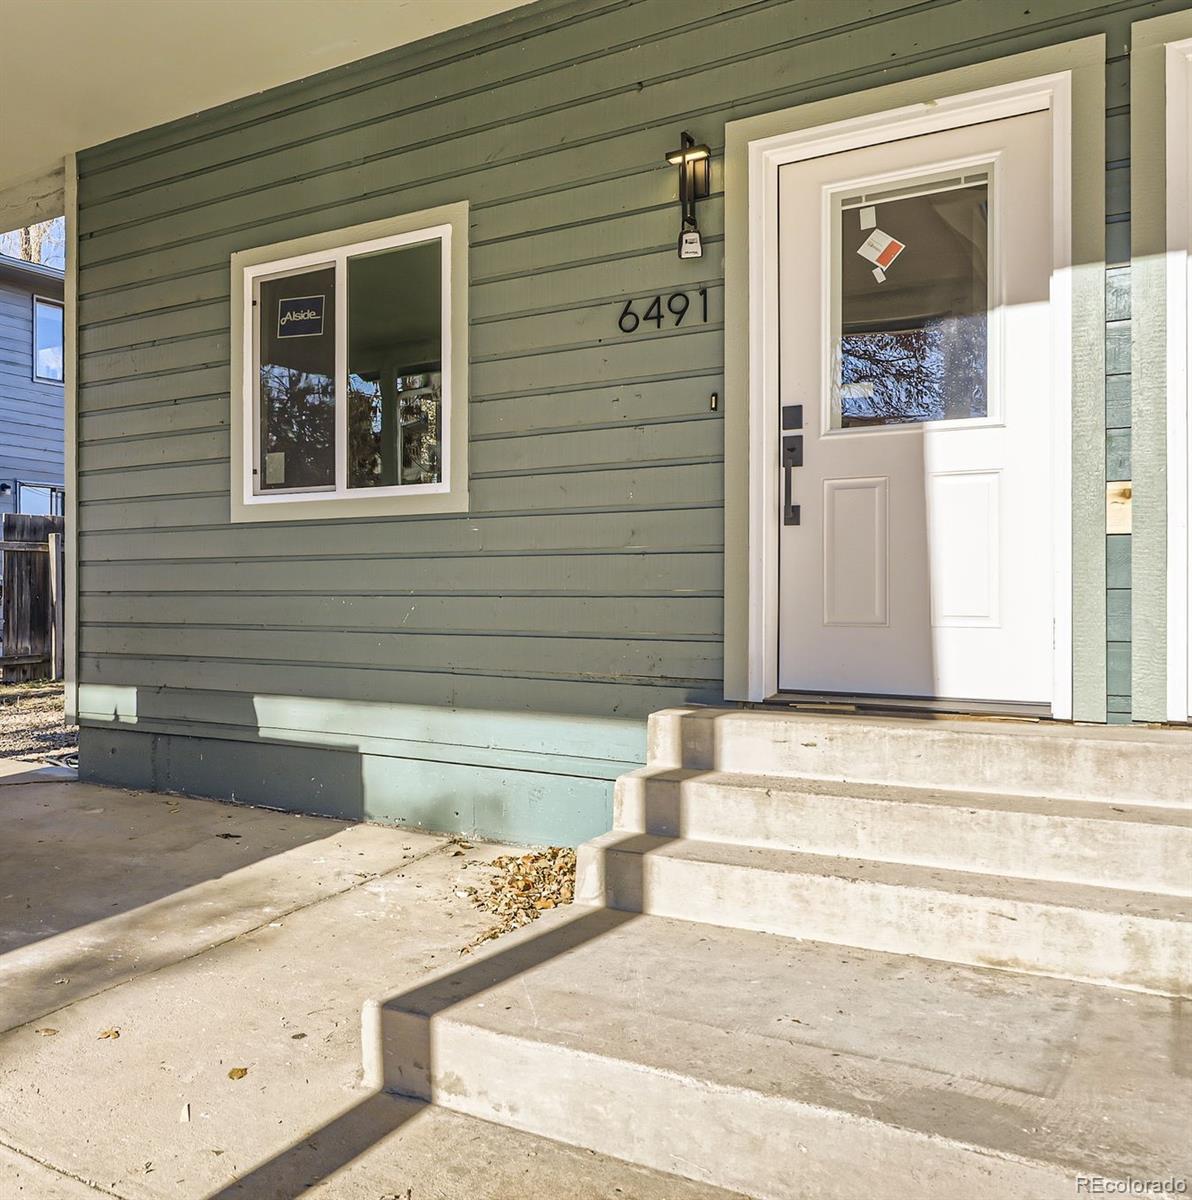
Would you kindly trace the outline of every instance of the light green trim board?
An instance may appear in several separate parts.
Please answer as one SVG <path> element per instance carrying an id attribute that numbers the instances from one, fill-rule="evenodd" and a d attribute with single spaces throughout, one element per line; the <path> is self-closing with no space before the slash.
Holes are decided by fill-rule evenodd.
<path id="1" fill-rule="evenodd" d="M 640 720 L 489 711 L 181 689 L 147 689 L 85 684 L 80 689 L 84 778 L 118 785 L 187 792 L 338 817 L 427 827 L 527 843 L 576 844 L 609 828 L 613 780 L 645 762 L 645 723 Z"/>

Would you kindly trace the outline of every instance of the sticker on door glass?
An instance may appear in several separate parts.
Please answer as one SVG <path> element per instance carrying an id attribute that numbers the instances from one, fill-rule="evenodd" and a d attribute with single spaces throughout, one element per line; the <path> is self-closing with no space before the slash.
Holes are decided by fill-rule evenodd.
<path id="1" fill-rule="evenodd" d="M 878 282 L 884 282 L 885 273 L 905 248 L 904 244 L 878 228 L 874 228 L 865 241 L 857 250 L 858 254 L 874 264 L 874 275 Z"/>

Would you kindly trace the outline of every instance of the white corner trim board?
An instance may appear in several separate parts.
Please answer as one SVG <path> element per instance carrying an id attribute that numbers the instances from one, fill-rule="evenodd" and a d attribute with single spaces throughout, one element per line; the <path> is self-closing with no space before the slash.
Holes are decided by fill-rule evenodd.
<path id="1" fill-rule="evenodd" d="M 1167 492 L 1168 541 L 1167 548 L 1168 635 L 1167 714 L 1171 721 L 1187 722 L 1192 711 L 1192 526 L 1190 484 L 1192 469 L 1192 408 L 1189 319 L 1192 312 L 1192 155 L 1188 145 L 1192 132 L 1192 37 L 1165 45 L 1165 132 L 1166 172 L 1164 193 L 1166 212 L 1166 356 Z"/>

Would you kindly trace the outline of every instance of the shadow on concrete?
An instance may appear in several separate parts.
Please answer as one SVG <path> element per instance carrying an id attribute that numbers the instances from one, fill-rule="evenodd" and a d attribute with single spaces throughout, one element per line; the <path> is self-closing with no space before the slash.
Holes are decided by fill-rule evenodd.
<path id="1" fill-rule="evenodd" d="M 588 907 L 573 918 L 534 935 L 520 937 L 506 945 L 483 951 L 474 960 L 384 1001 L 385 1012 L 404 1014 L 399 1038 L 385 1046 L 384 1062 L 370 1065 L 373 1071 L 384 1071 L 389 1078 L 400 1072 L 411 1084 L 392 1089 L 415 1105 L 398 1109 L 384 1102 L 389 1093 L 373 1090 L 360 1103 L 210 1196 L 206 1200 L 243 1200 L 248 1197 L 289 1200 L 338 1171 L 386 1135 L 396 1131 L 434 1101 L 434 1061 L 431 1035 L 434 1019 L 451 1009 L 642 917 L 638 912 Z M 646 829 L 675 830 L 650 837 L 649 846 L 655 849 L 682 832 L 682 795 L 679 786 L 655 793 L 648 789 L 643 799 Z M 631 832 L 605 847 L 605 854 L 640 848 L 642 835 Z M 643 878 L 625 888 L 626 894 L 643 895 L 645 882 Z M 704 772 L 684 772 L 683 779 L 694 779 Z"/>
<path id="2" fill-rule="evenodd" d="M 162 794 L 104 791 L 53 779 L 0 789 L 5 832 L 0 858 L 1 897 L 0 954 L 84 926 L 180 898 L 179 894 L 206 882 L 224 878 L 251 865 L 332 836 L 351 826 L 352 822 L 321 820 L 317 822 L 298 816 L 280 821 L 273 813 L 266 824 L 255 810 L 246 807 L 186 804 Z"/>
<path id="3" fill-rule="evenodd" d="M 159 791 L 119 790 L 153 788 L 155 773 L 169 773 L 169 757 L 196 753 L 183 737 L 156 746 L 147 778 L 136 778 L 131 765 L 103 773 L 105 786 L 9 773 L 0 783 L 0 808 L 5 830 L 0 852 L 0 1028 L 12 1028 L 117 983 L 152 972 L 202 948 L 205 938 L 244 933 L 272 899 L 271 890 L 285 895 L 286 855 L 339 834 L 357 820 L 312 820 L 298 813 L 282 816 L 250 807 L 253 797 L 209 788 L 205 796 L 237 804 L 184 803 Z M 321 782 L 336 789 L 343 812 L 363 817 L 363 785 L 358 757 L 342 755 L 335 779 Z M 315 750 L 293 743 L 271 748 L 284 763 L 260 763 L 263 773 L 275 769 L 283 780 L 311 770 Z M 245 697 L 246 712 L 229 714 L 229 719 L 248 718 L 252 699 Z M 206 774 L 217 779 L 220 763 L 209 763 Z"/>
<path id="4" fill-rule="evenodd" d="M 394 1103 L 395 1098 L 383 1093 L 373 1093 L 262 1165 L 212 1194 L 210 1200 L 281 1200 L 302 1195 L 416 1117 L 429 1106 L 412 1100 Z M 394 1180 L 394 1196 L 400 1194 Z"/>

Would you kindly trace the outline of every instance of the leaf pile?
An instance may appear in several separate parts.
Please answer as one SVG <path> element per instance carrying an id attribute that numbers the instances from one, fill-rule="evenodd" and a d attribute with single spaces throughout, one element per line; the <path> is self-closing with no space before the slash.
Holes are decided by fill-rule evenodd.
<path id="1" fill-rule="evenodd" d="M 517 856 L 501 856 L 486 865 L 495 875 L 480 887 L 463 889 L 476 907 L 495 916 L 497 922 L 473 941 L 472 946 L 491 940 L 537 919 L 542 912 L 573 901 L 577 858 L 573 849 L 562 847 L 548 847 Z"/>

